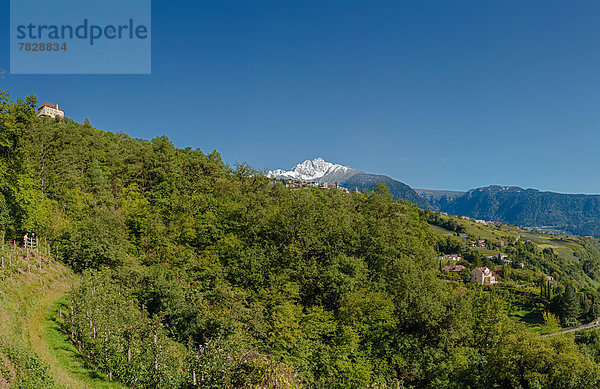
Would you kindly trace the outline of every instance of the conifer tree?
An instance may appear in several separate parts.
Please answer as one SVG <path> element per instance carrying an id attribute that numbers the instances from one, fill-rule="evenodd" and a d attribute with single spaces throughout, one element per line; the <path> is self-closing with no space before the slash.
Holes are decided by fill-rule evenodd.
<path id="1" fill-rule="evenodd" d="M 560 301 L 560 310 L 561 320 L 563 324 L 568 325 L 575 324 L 580 313 L 580 306 L 578 297 L 574 287 L 569 283 L 565 288 L 565 290 Z"/>

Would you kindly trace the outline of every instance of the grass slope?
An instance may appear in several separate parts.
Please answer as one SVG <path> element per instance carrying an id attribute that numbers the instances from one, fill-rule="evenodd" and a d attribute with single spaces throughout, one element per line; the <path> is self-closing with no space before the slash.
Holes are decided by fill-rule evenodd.
<path id="1" fill-rule="evenodd" d="M 59 301 L 64 300 L 66 294 L 78 278 L 68 269 L 55 261 L 43 260 L 41 271 L 34 263 L 29 267 L 22 252 L 18 252 L 19 262 L 17 267 L 14 252 L 9 267 L 7 254 L 4 261 L 5 267 L 0 267 L 0 273 L 2 280 L 0 284 L 0 389 L 12 387 L 26 388 L 117 388 L 122 386 L 107 382 L 105 378 L 84 364 L 76 350 L 67 337 L 61 330 L 61 321 L 56 319 L 56 312 L 59 308 Z"/>
<path id="2" fill-rule="evenodd" d="M 50 308 L 50 313 L 41 323 L 40 329 L 45 333 L 41 334 L 45 340 L 39 343 L 44 345 L 44 350 L 39 350 L 47 356 L 47 360 L 50 364 L 53 375 L 60 383 L 69 388 L 121 388 L 125 387 L 116 382 L 108 382 L 105 375 L 87 366 L 83 358 L 75 346 L 70 340 L 68 333 L 65 330 L 65 321 L 68 319 L 66 315 L 69 309 L 69 300 L 68 295 L 63 294 L 62 297 L 53 300 L 53 304 Z"/>

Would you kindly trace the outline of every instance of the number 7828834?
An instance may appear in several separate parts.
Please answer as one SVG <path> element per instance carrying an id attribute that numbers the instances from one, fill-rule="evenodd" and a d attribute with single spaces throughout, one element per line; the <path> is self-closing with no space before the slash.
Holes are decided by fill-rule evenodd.
<path id="1" fill-rule="evenodd" d="M 24 43 L 20 42 L 22 43 L 18 43 L 19 47 L 19 51 L 36 52 L 40 52 L 49 51 L 47 52 L 56 51 L 54 52 L 63 51 L 67 51 L 67 46 L 66 42 L 60 43 Z"/>

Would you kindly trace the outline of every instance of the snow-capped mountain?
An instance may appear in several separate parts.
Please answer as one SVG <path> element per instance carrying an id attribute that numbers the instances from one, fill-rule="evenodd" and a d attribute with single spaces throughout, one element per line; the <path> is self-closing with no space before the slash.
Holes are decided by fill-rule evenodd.
<path id="1" fill-rule="evenodd" d="M 382 182 L 387 185 L 394 198 L 400 198 L 417 204 L 422 207 L 428 207 L 427 201 L 419 196 L 414 190 L 407 185 L 391 178 L 387 176 L 371 174 L 356 170 L 346 166 L 325 161 L 323 158 L 316 158 L 312 160 L 307 160 L 297 165 L 289 171 L 281 169 L 272 170 L 267 173 L 268 177 L 279 179 L 289 179 L 309 181 L 320 183 L 326 182 L 330 184 L 337 184 L 350 190 L 357 189 L 361 192 L 375 190 L 378 181 Z"/>
<path id="2" fill-rule="evenodd" d="M 267 172 L 269 177 L 281 179 L 291 179 L 320 182 L 328 182 L 333 183 L 348 179 L 359 172 L 346 166 L 325 161 L 323 158 L 316 158 L 312 160 L 307 160 L 295 166 L 292 170 L 288 171 L 282 169 L 278 169 Z"/>

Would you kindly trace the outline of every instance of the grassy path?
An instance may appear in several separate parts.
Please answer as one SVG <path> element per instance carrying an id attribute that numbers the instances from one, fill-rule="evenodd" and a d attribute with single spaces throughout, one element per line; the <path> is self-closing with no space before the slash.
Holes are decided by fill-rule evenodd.
<path id="1" fill-rule="evenodd" d="M 36 311 L 27 319 L 26 327 L 29 332 L 29 339 L 32 350 L 48 365 L 52 376 L 60 387 L 77 389 L 100 388 L 122 388 L 123 386 L 114 382 L 108 382 L 105 376 L 88 367 L 67 335 L 63 330 L 65 316 L 60 317 L 59 312 L 67 313 L 69 305 L 67 293 L 76 283 L 75 276 L 68 270 L 69 277 L 63 280 L 58 280 L 48 287 L 49 291 L 39 300 Z"/>
<path id="2" fill-rule="evenodd" d="M 57 384 L 63 387 L 74 388 L 83 387 L 75 380 L 70 379 L 69 375 L 59 364 L 55 356 L 46 339 L 44 325 L 52 305 L 70 289 L 72 282 L 71 277 L 63 280 L 54 280 L 48 287 L 47 292 L 39 296 L 29 313 L 24 323 L 24 328 L 26 332 L 31 350 L 44 362 L 49 366 L 52 377 L 57 381 Z"/>
<path id="3" fill-rule="evenodd" d="M 64 316 L 58 312 L 67 313 L 68 291 L 77 283 L 77 277 L 69 270 L 57 262 L 47 263 L 42 271 L 19 271 L 3 281 L 0 285 L 0 389 L 14 386 L 32 388 L 50 388 L 53 382 L 59 388 L 122 388 L 123 386 L 113 382 L 108 382 L 105 377 L 86 365 L 67 335 L 62 331 Z M 32 366 L 31 370 L 27 370 L 27 366 Z"/>
<path id="4" fill-rule="evenodd" d="M 123 388 L 123 386 L 115 382 L 108 382 L 106 376 L 88 367 L 75 346 L 70 340 L 68 335 L 64 330 L 65 318 L 64 313 L 68 312 L 69 308 L 69 300 L 68 296 L 63 294 L 62 296 L 54 300 L 52 304 L 49 308 L 49 314 L 42 321 L 41 329 L 44 333 L 39 335 L 45 338 L 39 343 L 44 346 L 44 350 L 38 351 L 41 353 L 47 353 L 47 358 L 46 362 L 51 365 L 51 372 L 53 376 L 61 386 L 68 388 Z"/>

